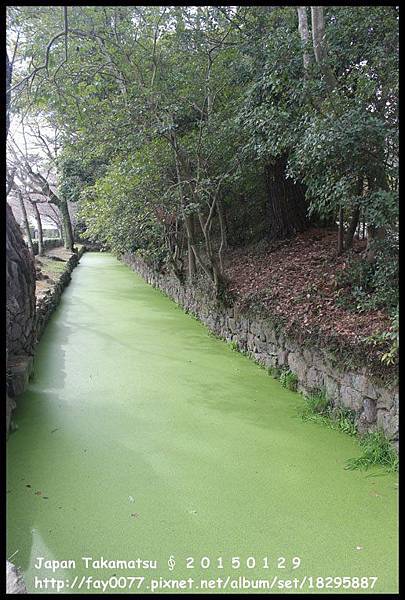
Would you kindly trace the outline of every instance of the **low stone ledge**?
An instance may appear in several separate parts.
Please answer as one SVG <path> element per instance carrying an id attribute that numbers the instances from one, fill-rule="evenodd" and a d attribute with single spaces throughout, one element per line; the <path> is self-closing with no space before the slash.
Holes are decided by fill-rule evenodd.
<path id="1" fill-rule="evenodd" d="M 51 315 L 59 303 L 63 291 L 70 281 L 71 277 L 71 273 L 78 263 L 86 248 L 82 246 L 77 252 L 73 253 L 67 261 L 66 266 L 55 285 L 46 291 L 41 297 L 37 299 L 35 320 L 36 338 L 36 342 L 38 342 L 42 334 Z M 17 356 L 8 355 L 7 362 L 7 383 L 6 406 L 6 435 L 8 435 L 11 423 L 12 412 L 16 407 L 15 398 L 24 392 L 28 384 L 29 378 L 33 370 L 34 356 L 22 355 Z"/>
<path id="2" fill-rule="evenodd" d="M 59 247 L 63 246 L 63 241 L 59 238 L 56 238 L 52 239 L 45 239 L 43 242 L 43 250 L 45 251 L 50 249 Z M 33 239 L 32 246 L 33 244 L 34 255 L 38 255 L 38 242 L 34 240 Z"/>
<path id="3" fill-rule="evenodd" d="M 85 246 L 82 246 L 77 253 L 73 253 L 67 261 L 64 271 L 61 274 L 58 280 L 42 297 L 37 300 L 36 313 L 36 328 L 37 342 L 41 338 L 50 317 L 58 305 L 61 297 L 64 290 L 71 280 L 71 273 L 78 263 L 85 250 Z"/>

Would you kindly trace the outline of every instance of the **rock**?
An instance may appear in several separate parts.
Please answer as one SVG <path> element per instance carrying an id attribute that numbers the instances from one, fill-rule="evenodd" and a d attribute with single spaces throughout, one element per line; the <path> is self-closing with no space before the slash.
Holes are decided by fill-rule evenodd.
<path id="1" fill-rule="evenodd" d="M 307 365 L 301 354 L 297 352 L 290 352 L 288 356 L 288 364 L 292 372 L 294 372 L 297 376 L 300 381 L 304 381 L 307 369 Z"/>
<path id="2" fill-rule="evenodd" d="M 16 407 L 16 404 L 14 400 L 6 394 L 6 432 L 9 432 L 9 430 L 11 422 L 11 416 L 13 411 Z"/>
<path id="3" fill-rule="evenodd" d="M 240 330 L 246 333 L 249 331 L 249 322 L 248 320 L 243 318 L 239 318 L 239 324 Z"/>
<path id="4" fill-rule="evenodd" d="M 250 327 L 250 332 L 256 336 L 259 336 L 261 331 L 261 328 L 259 324 L 255 322 L 251 322 Z"/>
<path id="5" fill-rule="evenodd" d="M 235 319 L 229 317 L 228 320 L 228 326 L 231 332 L 234 332 L 236 327 L 236 324 Z"/>
<path id="6" fill-rule="evenodd" d="M 53 261 L 62 262 L 66 262 L 66 260 L 65 259 L 55 255 L 49 255 L 49 258 L 53 260 Z"/>
<path id="7" fill-rule="evenodd" d="M 353 387 L 352 373 L 350 372 L 344 372 L 346 373 L 342 373 L 340 377 L 341 381 L 341 385 L 348 388 L 353 388 L 354 386 Z"/>
<path id="8" fill-rule="evenodd" d="M 278 362 L 277 357 L 278 356 L 270 355 L 266 355 L 266 366 L 269 367 L 277 367 Z"/>
<path id="9" fill-rule="evenodd" d="M 323 375 L 321 371 L 319 371 L 313 367 L 310 367 L 307 372 L 306 375 L 307 384 L 310 389 L 320 388 L 323 387 L 324 380 Z"/>
<path id="10" fill-rule="evenodd" d="M 352 386 L 358 391 L 364 393 L 365 390 L 368 383 L 367 379 L 364 375 L 360 374 L 352 373 Z"/>
<path id="11" fill-rule="evenodd" d="M 285 349 L 291 352 L 295 352 L 297 350 L 297 346 L 296 343 L 291 340 L 287 338 L 286 337 L 284 344 Z"/>
<path id="12" fill-rule="evenodd" d="M 388 411 L 384 410 L 378 410 L 377 415 L 377 427 L 382 428 L 387 437 L 391 439 L 398 439 L 399 429 L 399 422 L 398 415 L 392 416 Z"/>
<path id="13" fill-rule="evenodd" d="M 368 380 L 367 379 L 364 389 L 364 395 L 369 398 L 373 400 L 377 400 L 378 395 L 375 386 Z"/>
<path id="14" fill-rule="evenodd" d="M 277 339 L 276 337 L 276 342 L 279 347 L 283 349 L 285 348 L 285 339 L 283 335 L 279 334 Z"/>
<path id="15" fill-rule="evenodd" d="M 380 409 L 390 410 L 393 404 L 394 400 L 394 396 L 391 391 L 383 388 L 381 388 L 379 398 L 378 396 L 377 403 L 377 408 Z"/>
<path id="16" fill-rule="evenodd" d="M 320 370 L 324 370 L 325 368 L 325 359 L 323 355 L 315 349 L 311 352 L 312 356 L 311 362 L 313 366 Z M 307 352 L 307 350 L 304 351 Z"/>
<path id="17" fill-rule="evenodd" d="M 268 342 L 272 344 L 276 344 L 276 336 L 274 330 L 274 329 L 267 327 L 263 327 L 262 333 L 263 333 L 267 341 Z"/>
<path id="18" fill-rule="evenodd" d="M 400 393 L 396 392 L 393 397 L 393 402 L 391 410 L 392 413 L 398 414 L 399 410 L 399 394 Z"/>
<path id="19" fill-rule="evenodd" d="M 29 377 L 31 375 L 33 367 L 33 356 L 20 355 L 18 356 L 13 356 L 9 357 L 7 366 L 10 374 L 8 381 L 7 391 L 11 397 L 15 397 L 23 393 L 28 383 Z"/>
<path id="20" fill-rule="evenodd" d="M 247 336 L 247 347 L 249 350 L 253 350 L 255 346 L 254 344 L 255 338 L 253 334 L 252 333 L 248 333 Z"/>
<path id="21" fill-rule="evenodd" d="M 356 422 L 358 433 L 361 435 L 367 432 L 371 432 L 376 430 L 377 426 L 376 423 L 369 423 L 367 420 L 366 416 L 363 412 L 357 420 Z"/>
<path id="22" fill-rule="evenodd" d="M 280 367 L 284 366 L 288 364 L 288 353 L 286 350 L 282 350 L 277 353 L 277 363 Z"/>
<path id="23" fill-rule="evenodd" d="M 254 341 L 256 347 L 259 352 L 268 354 L 268 346 L 266 342 L 261 340 L 261 339 L 256 337 Z"/>
<path id="24" fill-rule="evenodd" d="M 12 562 L 6 561 L 6 593 L 9 594 L 28 593 L 25 584 L 22 573 Z"/>
<path id="25" fill-rule="evenodd" d="M 371 424 L 375 422 L 377 417 L 377 408 L 376 401 L 368 398 L 365 398 L 363 403 L 364 409 L 362 414 L 363 414 L 366 421 Z"/>
<path id="26" fill-rule="evenodd" d="M 255 360 L 260 364 L 266 367 L 270 366 L 270 364 L 268 361 L 268 355 L 261 353 L 256 353 L 255 356 Z"/>
<path id="27" fill-rule="evenodd" d="M 34 261 L 24 241 L 19 227 L 15 219 L 10 205 L 6 202 L 6 296 L 7 300 L 6 307 L 6 330 L 8 355 L 31 354 L 35 344 L 35 268 Z"/>
<path id="28" fill-rule="evenodd" d="M 363 398 L 362 394 L 353 388 L 345 385 L 341 385 L 340 390 L 340 396 L 343 403 L 346 407 L 352 410 L 358 411 L 362 408 L 363 404 Z"/>
<path id="29" fill-rule="evenodd" d="M 339 391 L 339 385 L 336 380 L 329 376 L 324 374 L 324 384 L 327 396 L 330 401 L 335 405 L 337 404 L 340 396 Z"/>

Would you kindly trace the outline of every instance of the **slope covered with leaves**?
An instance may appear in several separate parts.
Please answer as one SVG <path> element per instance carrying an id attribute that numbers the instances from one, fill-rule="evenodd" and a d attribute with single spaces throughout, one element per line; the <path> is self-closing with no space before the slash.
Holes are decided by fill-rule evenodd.
<path id="1" fill-rule="evenodd" d="M 391 323 L 389 312 L 385 306 L 369 307 L 353 298 L 351 286 L 344 283 L 347 270 L 352 271 L 362 263 L 362 255 L 365 249 L 365 241 L 355 239 L 351 253 L 340 256 L 336 255 L 336 231 L 313 228 L 290 239 L 273 244 L 263 244 L 237 249 L 229 252 L 226 259 L 226 273 L 230 281 L 230 288 L 240 308 L 258 307 L 263 313 L 279 320 L 288 331 L 302 338 L 314 336 L 326 345 L 332 343 L 343 348 L 365 352 L 379 363 L 386 346 L 382 343 L 374 345 L 368 338 L 390 329 Z"/>

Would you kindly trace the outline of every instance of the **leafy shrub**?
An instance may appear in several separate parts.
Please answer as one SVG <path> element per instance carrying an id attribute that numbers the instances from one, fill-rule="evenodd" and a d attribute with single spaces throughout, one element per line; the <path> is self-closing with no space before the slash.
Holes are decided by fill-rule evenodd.
<path id="1" fill-rule="evenodd" d="M 298 378 L 296 374 L 295 374 L 289 370 L 283 370 L 280 375 L 280 382 L 282 386 L 292 391 L 296 391 L 297 389 L 298 382 Z"/>
<path id="2" fill-rule="evenodd" d="M 344 407 L 334 408 L 332 412 L 331 410 L 332 427 L 337 429 L 342 432 L 347 434 L 353 436 L 357 434 L 357 427 L 355 423 L 355 415 L 354 411 Z"/>
<path id="3" fill-rule="evenodd" d="M 352 470 L 357 469 L 367 469 L 371 466 L 376 465 L 380 465 L 384 467 L 389 471 L 398 471 L 399 463 L 398 455 L 383 431 L 380 430 L 375 432 L 365 434 L 361 439 L 360 443 L 363 453 L 360 457 L 349 459 L 346 464 L 346 469 Z"/>
<path id="4" fill-rule="evenodd" d="M 329 401 L 324 390 L 319 390 L 309 395 L 305 395 L 305 399 L 307 403 L 307 412 L 313 414 L 324 414 L 327 410 L 330 405 Z"/>
<path id="5" fill-rule="evenodd" d="M 394 311 L 398 303 L 398 244 L 396 239 L 386 239 L 383 244 L 379 241 L 375 241 L 375 260 L 372 264 L 363 258 L 350 257 L 347 267 L 338 273 L 336 279 L 338 286 L 342 288 L 336 304 L 361 312 L 381 308 Z"/>
<path id="6" fill-rule="evenodd" d="M 330 428 L 341 431 L 350 435 L 354 435 L 358 432 L 355 422 L 355 413 L 349 409 L 344 407 L 338 407 L 334 408 L 330 402 L 324 390 L 318 390 L 312 394 L 305 396 L 306 406 L 302 414 L 302 418 L 306 421 L 316 422 L 325 425 Z"/>
<path id="7" fill-rule="evenodd" d="M 385 352 L 382 353 L 381 360 L 385 365 L 392 365 L 396 363 L 398 359 L 399 347 L 399 309 L 397 308 L 391 319 L 391 326 L 388 331 L 377 333 L 364 339 L 369 342 L 371 342 L 374 346 L 381 345 L 385 345 Z"/>
<path id="8" fill-rule="evenodd" d="M 276 367 L 271 366 L 267 368 L 268 374 L 272 377 L 276 379 L 280 379 L 280 378 L 282 371 L 281 369 Z"/>

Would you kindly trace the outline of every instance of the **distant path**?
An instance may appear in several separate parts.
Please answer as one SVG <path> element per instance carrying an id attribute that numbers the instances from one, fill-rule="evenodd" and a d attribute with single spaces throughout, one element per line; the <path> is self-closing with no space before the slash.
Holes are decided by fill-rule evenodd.
<path id="1" fill-rule="evenodd" d="M 143 586 L 149 585 L 149 577 L 208 579 L 234 577 L 271 579 L 328 576 L 378 576 L 374 592 L 396 592 L 396 520 L 397 492 L 395 475 L 374 476 L 344 470 L 345 460 L 360 453 L 354 440 L 341 433 L 299 420 L 298 411 L 304 400 L 284 388 L 250 360 L 230 350 L 224 343 L 208 335 L 205 328 L 109 254 L 85 253 L 41 341 L 36 360 L 36 377 L 20 401 L 15 417 L 18 428 L 8 439 L 8 557 L 18 551 L 11 560 L 25 572 L 28 589 L 34 591 L 34 577 L 55 577 L 71 581 L 83 575 L 106 579 L 113 575 L 146 576 Z M 157 570 L 83 569 L 80 557 L 157 560 L 163 566 Z M 61 569 L 56 572 L 33 567 L 38 555 L 57 560 L 77 560 L 77 570 Z M 185 557 L 212 559 L 210 569 L 186 569 Z M 231 557 L 241 557 L 241 569 L 230 568 Z M 255 557 L 257 568 L 242 567 L 248 557 Z M 291 570 L 291 558 L 301 557 L 301 567 Z M 177 561 L 172 572 L 166 567 L 170 555 Z M 277 558 L 284 557 L 287 568 L 277 568 Z M 223 569 L 217 569 L 218 557 L 222 557 Z M 149 592 L 146 587 L 126 593 Z M 262 569 L 265 556 L 270 568 Z"/>

